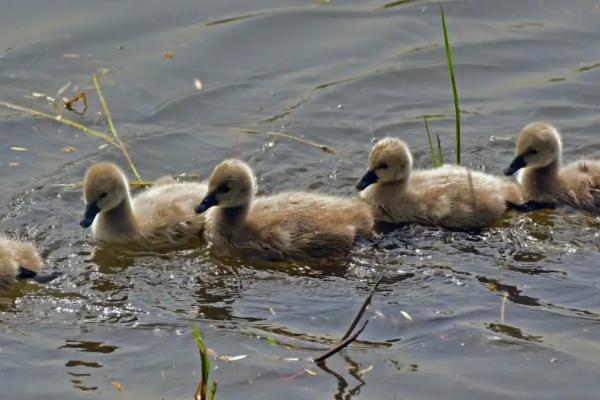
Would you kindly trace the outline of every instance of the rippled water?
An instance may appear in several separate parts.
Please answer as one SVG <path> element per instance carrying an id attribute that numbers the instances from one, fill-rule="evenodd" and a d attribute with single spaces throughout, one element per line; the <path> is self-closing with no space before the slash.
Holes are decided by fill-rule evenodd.
<path id="1" fill-rule="evenodd" d="M 248 355 L 239 361 L 214 360 L 212 376 L 219 381 L 218 399 L 560 399 L 596 399 L 600 372 L 598 265 L 600 258 L 599 219 L 565 210 L 511 216 L 496 227 L 479 233 L 452 232 L 410 225 L 384 233 L 371 244 L 361 244 L 347 264 L 328 270 L 301 267 L 261 268 L 220 263 L 202 249 L 164 254 L 125 254 L 95 247 L 77 222 L 83 210 L 80 192 L 59 185 L 79 181 L 90 162 L 107 159 L 124 164 L 121 154 L 72 128 L 5 109 L 0 109 L 0 206 L 1 230 L 36 241 L 50 270 L 63 272 L 62 277 L 43 287 L 26 283 L 0 299 L 0 399 L 141 399 L 192 399 L 199 377 L 199 362 L 190 329 L 192 323 L 202 330 L 209 347 L 220 355 Z M 107 130 L 90 83 L 90 74 L 101 70 L 103 86 L 116 122 L 145 178 L 184 172 L 206 176 L 216 162 L 229 156 L 245 159 L 256 169 L 262 193 L 298 188 L 354 196 L 353 182 L 362 173 L 372 139 L 398 134 L 412 146 L 417 167 L 430 165 L 422 115 L 434 115 L 430 123 L 446 148 L 446 159 L 453 159 L 453 115 L 437 2 L 413 0 L 385 7 L 385 1 L 231 0 L 130 1 L 4 0 L 0 17 L 0 98 L 51 112 L 46 101 L 30 98 L 33 91 L 53 95 L 68 84 L 63 96 L 72 96 L 83 88 L 90 96 L 90 108 L 83 118 L 67 112 L 65 116 Z M 510 161 L 516 132 L 527 122 L 544 118 L 563 130 L 565 159 L 600 156 L 598 133 L 600 94 L 600 3 L 596 1 L 456 1 L 445 2 L 463 109 L 463 161 L 496 174 Z M 358 341 L 319 368 L 309 361 L 338 340 L 381 271 L 386 275 L 367 315 L 373 319 Z M 283 138 L 239 133 L 235 127 L 284 130 L 338 149 L 334 156 Z M 504 292 L 508 293 L 503 324 L 500 315 Z M 26 153 L 10 150 L 11 145 L 29 148 Z M 194 79 L 202 80 L 203 90 L 194 88 Z"/>

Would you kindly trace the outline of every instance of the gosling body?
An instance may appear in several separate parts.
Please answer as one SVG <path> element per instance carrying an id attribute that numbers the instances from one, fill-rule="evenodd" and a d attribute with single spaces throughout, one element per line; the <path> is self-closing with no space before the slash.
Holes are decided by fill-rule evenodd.
<path id="1" fill-rule="evenodd" d="M 525 200 L 537 208 L 552 207 L 560 205 L 568 205 L 584 211 L 600 215 L 600 160 L 580 160 L 562 166 L 562 141 L 558 130 L 551 125 L 543 122 L 535 122 L 524 127 L 517 139 L 515 157 L 509 166 L 504 171 L 507 176 L 519 171 L 518 179 L 521 184 Z"/>
<path id="2" fill-rule="evenodd" d="M 209 180 L 208 194 L 198 206 L 196 212 L 207 213 L 207 239 L 219 254 L 230 256 L 239 256 L 245 259 L 254 260 L 285 262 L 303 261 L 317 264 L 330 262 L 348 256 L 358 235 L 368 237 L 372 234 L 373 218 L 369 208 L 360 201 L 314 193 L 298 192 L 284 192 L 276 195 L 254 198 L 255 186 L 254 176 L 249 166 L 238 160 L 226 160 L 216 166 Z"/>
<path id="3" fill-rule="evenodd" d="M 168 177 L 159 179 L 156 185 L 131 198 L 127 178 L 120 168 L 111 163 L 102 162 L 94 165 L 87 170 L 84 181 L 84 199 L 87 207 L 80 225 L 85 228 L 91 226 L 94 239 L 102 242 L 134 245 L 149 248 L 158 248 L 179 247 L 201 239 L 203 233 L 205 218 L 194 213 L 193 208 L 205 195 L 207 187 L 201 183 L 179 183 Z"/>
<path id="4" fill-rule="evenodd" d="M 361 190 L 361 196 L 372 208 L 376 220 L 391 223 L 415 223 L 457 229 L 470 229 L 487 227 L 500 219 L 507 210 L 509 204 L 521 204 L 523 200 L 519 185 L 507 179 L 468 169 L 460 166 L 446 165 L 435 169 L 425 170 L 412 170 L 412 157 L 407 145 L 398 138 L 385 138 L 376 143 L 370 153 L 368 171 L 357 184 L 357 189 Z"/>
<path id="5" fill-rule="evenodd" d="M 7 291 L 11 287 L 19 280 L 28 279 L 36 279 L 42 268 L 42 261 L 34 245 L 30 243 L 10 239 L 4 236 L 0 235 L 0 293 Z"/>

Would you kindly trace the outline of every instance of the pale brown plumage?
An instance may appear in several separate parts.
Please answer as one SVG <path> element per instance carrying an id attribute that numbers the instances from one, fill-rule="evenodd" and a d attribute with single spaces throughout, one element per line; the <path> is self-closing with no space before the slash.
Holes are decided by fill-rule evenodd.
<path id="1" fill-rule="evenodd" d="M 92 225 L 93 236 L 97 241 L 132 245 L 155 249 L 175 248 L 186 245 L 201 239 L 204 227 L 204 216 L 195 214 L 193 208 L 206 195 L 206 185 L 199 183 L 179 183 L 171 178 L 160 178 L 155 186 L 142 192 L 131 199 L 127 178 L 118 166 L 107 162 L 100 162 L 90 167 L 85 174 L 84 185 L 84 198 L 86 205 L 86 211 L 81 224 L 83 228 Z"/>
<path id="2" fill-rule="evenodd" d="M 42 261 L 35 247 L 31 243 L 10 239 L 0 234 L 0 293 L 6 291 L 20 279 L 29 278 L 33 278 L 42 270 Z"/>
<path id="3" fill-rule="evenodd" d="M 521 190 L 517 184 L 507 179 L 486 174 L 459 166 L 445 165 L 439 168 L 428 170 L 412 170 L 412 157 L 407 145 L 401 140 L 396 138 L 385 138 L 376 143 L 370 152 L 367 173 L 357 184 L 357 189 L 362 190 L 361 197 L 372 207 L 376 220 L 391 223 L 414 223 L 460 229 L 479 228 L 488 226 L 500 219 L 507 209 L 507 203 L 522 204 Z"/>
<path id="4" fill-rule="evenodd" d="M 549 124 L 542 122 L 536 122 L 526 125 L 518 136 L 515 150 L 516 156 L 509 167 L 505 169 L 505 174 L 510 175 L 521 169 L 518 179 L 523 189 L 523 193 L 526 201 L 535 202 L 542 206 L 548 206 L 565 204 L 595 214 L 600 214 L 600 160 L 581 160 L 562 166 L 562 146 L 560 134 L 556 128 Z"/>
<path id="5" fill-rule="evenodd" d="M 209 241 L 218 253 L 225 255 L 238 256 L 248 260 L 277 261 L 300 261 L 318 264 L 330 262 L 344 257 L 350 252 L 357 236 L 370 236 L 372 232 L 373 218 L 369 208 L 360 201 L 314 193 L 298 192 L 286 192 L 274 195 L 254 198 L 255 186 L 255 179 L 249 166 L 240 160 L 225 160 L 215 167 L 209 181 L 208 194 L 195 210 L 202 213 L 208 209 L 206 234 Z"/>

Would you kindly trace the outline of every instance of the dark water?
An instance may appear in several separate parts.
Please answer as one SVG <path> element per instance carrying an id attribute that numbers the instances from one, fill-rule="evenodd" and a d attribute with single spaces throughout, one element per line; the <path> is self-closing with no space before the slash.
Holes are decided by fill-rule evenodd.
<path id="1" fill-rule="evenodd" d="M 0 112 L 0 210 L 2 231 L 36 241 L 50 270 L 64 275 L 45 287 L 27 283 L 0 299 L 0 399 L 192 399 L 199 377 L 199 362 L 189 325 L 196 324 L 203 332 L 210 348 L 220 355 L 247 355 L 238 361 L 213 360 L 212 376 L 220 382 L 217 399 L 597 399 L 600 374 L 599 219 L 563 210 L 513 217 L 479 235 L 413 226 L 383 234 L 373 246 L 359 246 L 348 264 L 326 270 L 297 267 L 268 269 L 219 263 L 203 249 L 176 253 L 131 255 L 97 250 L 77 222 L 83 210 L 80 192 L 59 185 L 79 181 L 90 162 L 107 159 L 124 164 L 121 154 L 72 128 L 2 108 Z M 396 134 L 411 144 L 417 166 L 428 167 L 429 161 L 422 114 L 437 115 L 429 122 L 446 147 L 446 159 L 453 159 L 453 114 L 437 2 L 415 0 L 383 9 L 384 1 L 232 0 L 129 1 L 3 0 L 0 15 L 0 98 L 51 112 L 45 100 L 31 98 L 32 91 L 53 95 L 70 82 L 62 96 L 71 96 L 83 88 L 90 96 L 90 108 L 83 118 L 67 112 L 63 115 L 106 131 L 90 81 L 91 74 L 101 70 L 103 87 L 118 126 L 145 178 L 184 172 L 207 175 L 215 163 L 226 157 L 241 157 L 255 167 L 263 193 L 299 188 L 353 196 L 353 183 L 363 170 L 371 140 Z M 600 1 L 468 0 L 445 2 L 463 108 L 463 161 L 496 174 L 510 161 L 515 134 L 527 122 L 544 118 L 563 130 L 565 159 L 599 156 L 600 52 Z M 341 336 L 376 276 L 383 271 L 386 277 L 367 314 L 372 320 L 358 342 L 328 361 L 326 370 L 309 362 Z M 335 156 L 286 139 L 238 133 L 234 127 L 284 130 L 337 148 Z M 499 320 L 504 291 L 508 292 L 504 323 Z M 15 152 L 10 146 L 28 147 L 29 152 Z M 202 80 L 203 90 L 195 90 L 194 79 Z"/>

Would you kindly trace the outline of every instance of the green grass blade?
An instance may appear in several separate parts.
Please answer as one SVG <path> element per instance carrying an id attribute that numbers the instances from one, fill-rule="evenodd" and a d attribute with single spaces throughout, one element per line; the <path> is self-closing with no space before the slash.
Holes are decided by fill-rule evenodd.
<path id="1" fill-rule="evenodd" d="M 442 149 L 441 142 L 439 137 L 440 136 L 436 134 L 437 141 L 438 155 L 438 166 L 442 166 L 444 163 Z"/>
<path id="2" fill-rule="evenodd" d="M 445 49 L 448 68 L 451 81 L 455 112 L 455 123 L 456 127 L 455 129 L 456 163 L 461 165 L 461 141 L 460 108 L 456 82 L 453 65 L 451 48 L 449 42 L 446 21 L 444 11 L 442 5 L 440 5 L 440 9 L 441 15 Z"/>
<path id="3" fill-rule="evenodd" d="M 215 395 L 217 388 L 218 382 L 214 381 L 213 381 L 210 393 L 209 400 L 214 400 Z"/>
<path id="4" fill-rule="evenodd" d="M 438 166 L 434 150 L 431 136 L 430 131 L 428 124 L 428 117 L 429 116 L 425 115 L 423 117 L 427 135 L 428 139 L 429 148 L 432 162 L 432 167 L 434 168 Z"/>
<path id="5" fill-rule="evenodd" d="M 202 369 L 202 376 L 201 381 L 195 396 L 195 400 L 207 400 L 207 392 L 208 382 L 210 370 L 210 361 L 208 356 L 206 347 L 201 333 L 196 326 L 192 326 L 192 332 L 196 342 L 199 351 Z"/>

